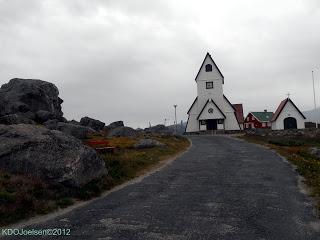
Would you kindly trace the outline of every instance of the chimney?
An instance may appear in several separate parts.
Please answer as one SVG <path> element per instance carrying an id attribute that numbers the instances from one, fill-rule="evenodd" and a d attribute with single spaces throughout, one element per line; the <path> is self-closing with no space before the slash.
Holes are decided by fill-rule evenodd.
<path id="1" fill-rule="evenodd" d="M 267 109 L 265 109 L 264 112 L 267 112 Z"/>

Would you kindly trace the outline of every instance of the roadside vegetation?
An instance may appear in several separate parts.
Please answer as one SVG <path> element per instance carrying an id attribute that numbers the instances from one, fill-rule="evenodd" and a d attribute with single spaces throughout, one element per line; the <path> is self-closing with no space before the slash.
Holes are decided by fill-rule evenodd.
<path id="1" fill-rule="evenodd" d="M 115 153 L 105 153 L 101 155 L 105 161 L 109 174 L 101 179 L 97 179 L 78 189 L 73 189 L 62 186 L 51 186 L 37 178 L 29 176 L 19 175 L 15 175 L 0 171 L 0 226 L 4 226 L 35 215 L 44 214 L 69 206 L 77 202 L 97 197 L 105 191 L 134 178 L 142 174 L 168 159 L 184 151 L 188 148 L 190 143 L 186 138 L 178 136 L 168 136 L 154 135 L 146 137 L 156 140 L 165 145 L 141 149 L 134 148 L 134 144 L 138 142 L 142 137 L 129 138 L 127 137 L 119 137 L 109 138 L 98 135 L 90 137 L 85 143 L 91 140 L 108 141 L 110 146 L 115 147 Z"/>
<path id="2" fill-rule="evenodd" d="M 280 155 L 284 156 L 287 160 L 296 166 L 296 170 L 299 174 L 305 178 L 305 184 L 309 187 L 311 196 L 317 201 L 317 211 L 320 216 L 320 158 L 310 152 L 310 148 L 317 147 L 315 148 L 320 148 L 320 138 L 296 137 L 279 137 L 263 136 L 249 135 L 245 135 L 240 137 L 241 138 L 253 143 L 261 144 L 277 151 Z"/>

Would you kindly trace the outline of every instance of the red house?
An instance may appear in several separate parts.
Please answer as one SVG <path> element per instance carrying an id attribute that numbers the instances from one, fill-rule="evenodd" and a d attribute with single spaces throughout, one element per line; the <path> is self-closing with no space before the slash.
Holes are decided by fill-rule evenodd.
<path id="1" fill-rule="evenodd" d="M 267 112 L 267 110 L 263 111 L 265 112 L 250 112 L 245 119 L 244 124 L 244 129 L 261 128 L 271 128 L 271 121 L 273 113 L 274 112 Z"/>

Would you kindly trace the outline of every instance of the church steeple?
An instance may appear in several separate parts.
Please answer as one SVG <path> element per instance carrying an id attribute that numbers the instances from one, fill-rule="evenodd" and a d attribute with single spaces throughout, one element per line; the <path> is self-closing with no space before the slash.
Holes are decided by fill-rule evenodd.
<path id="1" fill-rule="evenodd" d="M 207 51 L 207 53 L 196 76 L 195 78 L 195 82 L 196 81 L 204 75 L 204 76 L 206 75 L 210 76 L 211 75 L 215 77 L 215 78 L 220 77 L 222 80 L 223 85 L 224 83 L 224 77 L 220 70 L 209 53 Z"/>

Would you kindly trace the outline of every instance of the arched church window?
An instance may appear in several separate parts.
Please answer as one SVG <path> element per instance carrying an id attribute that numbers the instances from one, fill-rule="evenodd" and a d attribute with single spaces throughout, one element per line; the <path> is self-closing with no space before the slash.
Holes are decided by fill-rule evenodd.
<path id="1" fill-rule="evenodd" d="M 205 67 L 206 72 L 211 72 L 212 70 L 212 65 L 211 64 L 207 64 Z"/>

